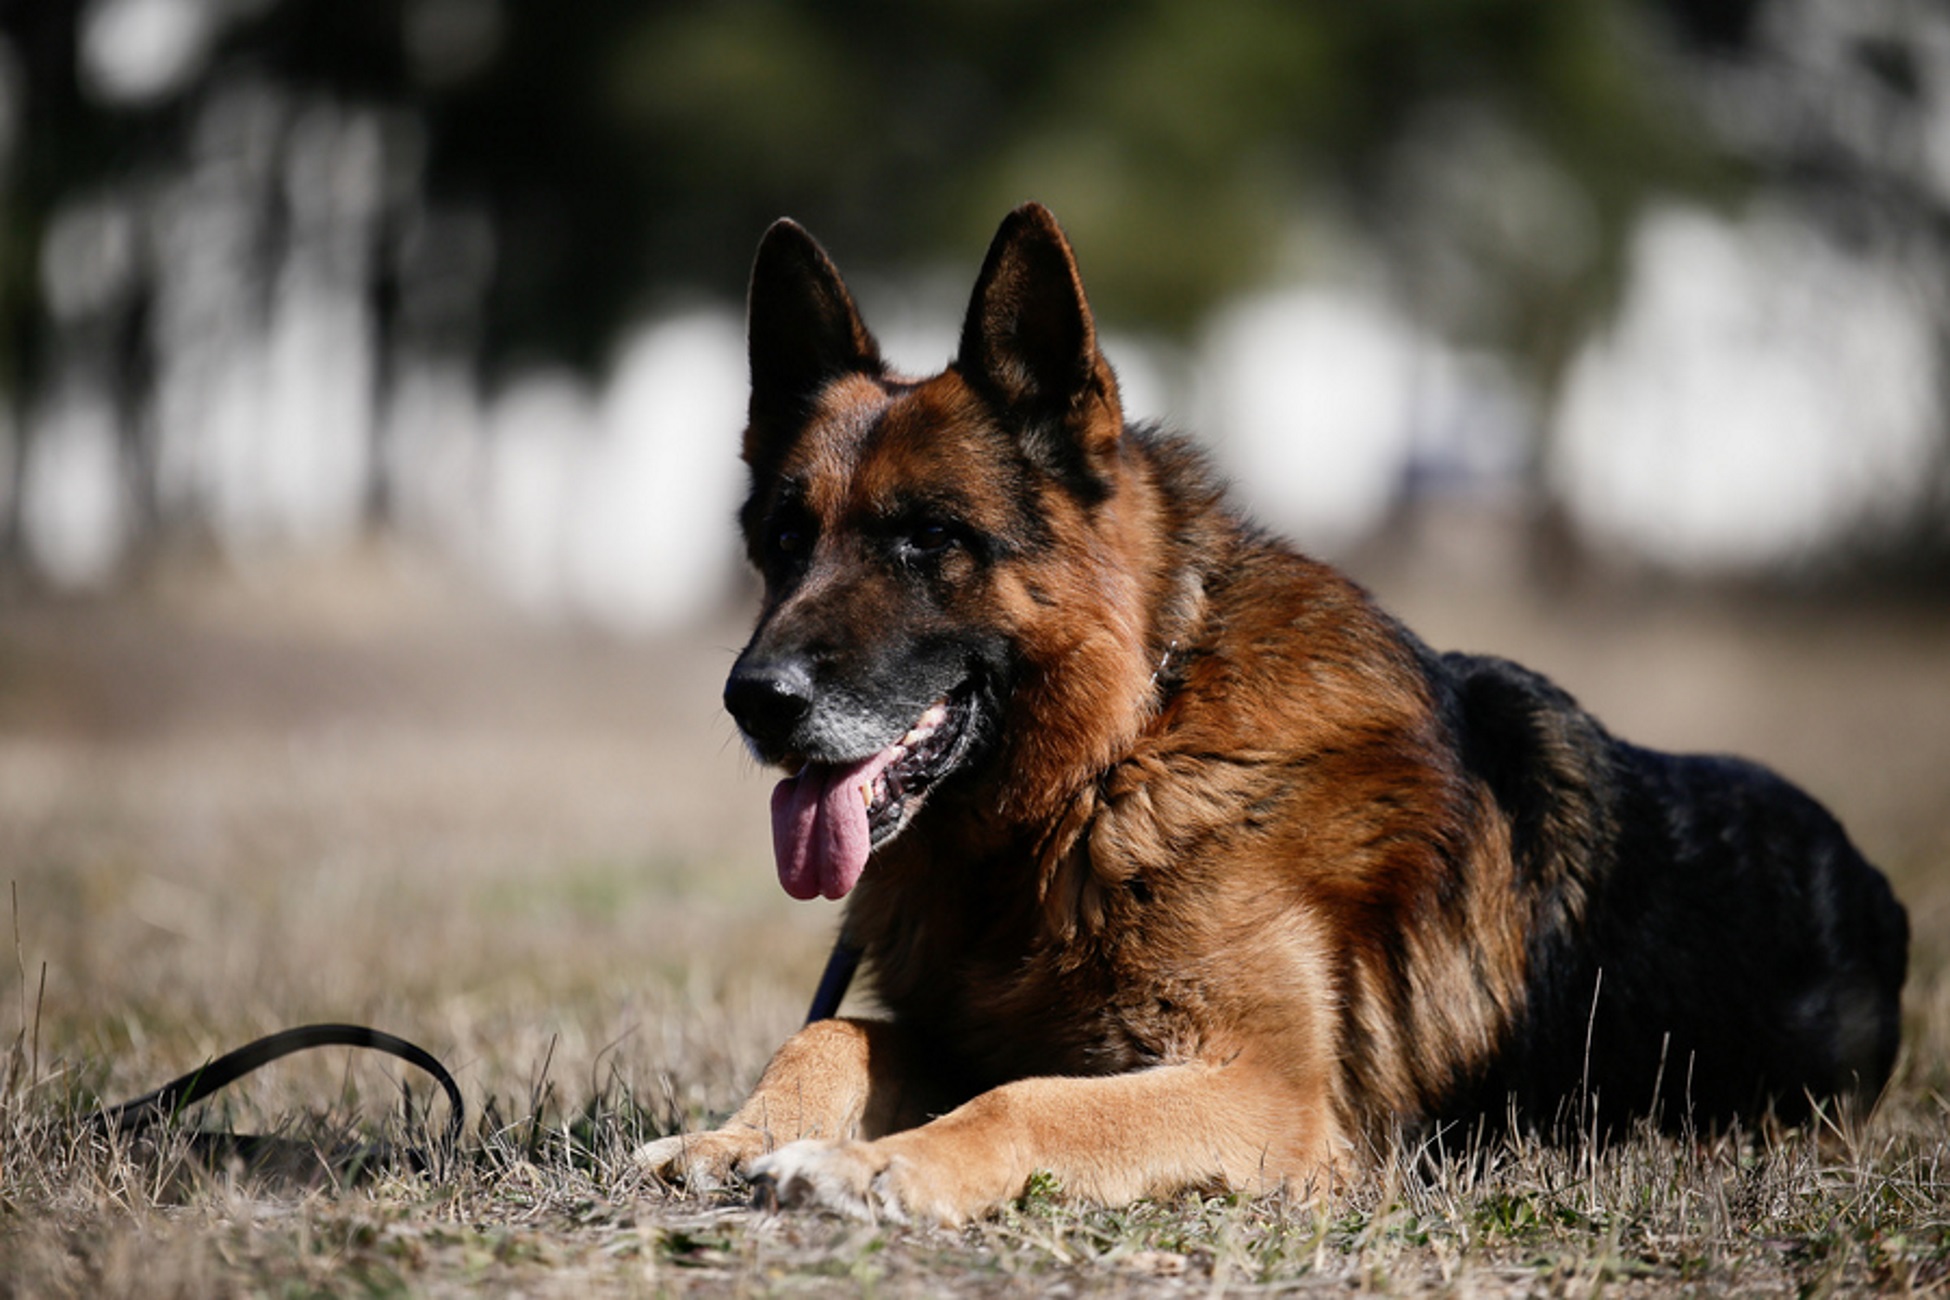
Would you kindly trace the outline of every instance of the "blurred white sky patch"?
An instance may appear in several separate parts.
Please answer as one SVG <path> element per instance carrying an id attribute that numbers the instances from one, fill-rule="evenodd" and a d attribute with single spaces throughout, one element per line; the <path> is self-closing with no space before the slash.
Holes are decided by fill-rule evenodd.
<path id="1" fill-rule="evenodd" d="M 1175 432 L 1186 432 L 1184 401 L 1175 397 L 1174 378 L 1182 379 L 1182 365 L 1175 367 L 1172 362 L 1182 360 L 1171 348 L 1137 336 L 1108 333 L 1100 341 L 1100 347 L 1110 361 L 1117 376 L 1120 398 L 1127 421 L 1155 423 Z"/>
<path id="2" fill-rule="evenodd" d="M 1935 362 L 1927 313 L 1893 267 L 1852 258 L 1811 230 L 1764 211 L 1738 223 L 1688 209 L 1650 215 L 1635 240 L 1633 275 L 1618 319 L 1577 361 L 1564 396 L 1552 469 L 1554 484 L 1576 516 L 1598 536 L 1666 564 L 1689 569 L 1743 569 L 1793 559 L 1910 500 L 1921 485 L 1937 418 Z"/>
<path id="3" fill-rule="evenodd" d="M 261 145 L 273 136 L 283 109 L 270 97 L 242 91 L 211 103 L 201 124 L 205 158 L 159 198 L 151 226 L 156 264 L 156 467 L 158 501 L 167 516 L 207 521 L 219 545 L 239 564 L 343 546 L 355 539 L 364 523 L 375 417 L 375 330 L 361 286 L 372 239 L 369 211 L 378 168 L 369 116 L 316 111 L 302 119 L 304 146 L 281 157 Z M 288 246 L 274 259 L 266 256 L 257 191 L 281 185 L 293 200 Z"/>
<path id="4" fill-rule="evenodd" d="M 352 542 L 362 525 L 371 450 L 373 414 L 372 328 L 362 301 L 335 284 L 306 281 L 302 275 L 284 287 L 266 348 L 261 421 L 251 441 L 260 488 L 253 494 L 264 508 L 253 524 L 277 542 L 303 549 L 333 548 Z"/>
<path id="5" fill-rule="evenodd" d="M 246 564 L 304 551 L 329 550 L 352 542 L 360 529 L 371 420 L 361 317 L 356 304 L 313 298 L 294 302 L 275 314 L 269 336 L 260 343 L 241 343 L 215 366 L 196 405 L 203 446 L 191 455 L 201 462 L 192 468 L 219 542 L 233 561 Z"/>
<path id="6" fill-rule="evenodd" d="M 401 517 L 417 532 L 475 558 L 489 581 L 534 615 L 575 617 L 636 632 L 679 624 L 704 612 L 727 591 L 738 561 L 735 514 L 744 486 L 738 453 L 747 392 L 743 324 L 730 312 L 710 311 L 669 318 L 647 326 L 628 342 L 601 390 L 560 371 L 531 376 L 514 384 L 479 413 L 468 409 L 466 384 L 423 373 L 405 387 L 394 414 L 398 453 L 393 468 Z M 471 448 L 482 448 L 479 468 L 470 464 Z"/>
<path id="7" fill-rule="evenodd" d="M 1222 310 L 1206 333 L 1198 357 L 1198 427 L 1253 516 L 1311 549 L 1333 554 L 1377 527 L 1400 497 L 1412 465 L 1427 464 L 1449 481 L 1507 479 L 1521 461 L 1521 408 L 1493 365 L 1474 365 L 1394 311 L 1382 297 L 1349 289 L 1303 287 L 1242 300 Z"/>
<path id="8" fill-rule="evenodd" d="M 22 529 L 24 541 L 40 572 L 57 587 L 74 592 L 105 587 L 116 574 L 129 526 L 128 495 L 114 412 L 107 403 L 80 385 L 70 385 L 37 411 L 23 469 Z"/>
<path id="9" fill-rule="evenodd" d="M 417 541 L 433 541 L 454 555 L 479 563 L 483 560 L 484 537 L 483 506 L 487 472 L 482 437 L 485 415 L 471 364 L 452 358 L 443 362 L 421 362 L 402 367 L 385 414 L 386 428 L 383 447 L 393 518 L 404 534 Z"/>
<path id="10" fill-rule="evenodd" d="M 568 582 L 566 548 L 567 523 L 577 505 L 569 496 L 576 477 L 572 465 L 593 438 L 594 406 L 584 383 L 566 373 L 552 372 L 524 377 L 488 406 L 481 556 L 491 576 L 519 606 L 536 615 L 565 613 Z"/>
<path id="11" fill-rule="evenodd" d="M 865 314 L 888 366 L 898 374 L 914 377 L 934 374 L 952 360 L 959 347 L 959 320 L 952 310 L 945 310 L 918 295 L 901 295 L 876 285 L 877 292 L 866 300 Z"/>
<path id="12" fill-rule="evenodd" d="M 739 554 L 733 519 L 745 485 L 739 447 L 745 412 L 747 382 L 743 325 L 729 312 L 701 312 L 656 323 L 627 343 L 602 400 L 594 439 L 578 467 L 581 485 L 571 517 L 567 560 L 574 599 L 583 613 L 639 630 L 679 623 L 707 608 L 727 590 Z"/>
<path id="13" fill-rule="evenodd" d="M 1407 331 L 1372 302 L 1341 291 L 1297 289 L 1243 300 L 1223 310 L 1208 329 L 1201 354 L 1203 425 L 1222 465 L 1254 516 L 1310 547 L 1332 551 L 1376 522 L 1395 492 L 1407 451 L 1415 364 Z"/>
<path id="14" fill-rule="evenodd" d="M 80 30 L 80 70 L 89 90 L 105 101 L 130 105 L 148 104 L 180 88 L 204 62 L 221 21 L 234 6 L 221 0 L 96 0 L 86 8 Z"/>

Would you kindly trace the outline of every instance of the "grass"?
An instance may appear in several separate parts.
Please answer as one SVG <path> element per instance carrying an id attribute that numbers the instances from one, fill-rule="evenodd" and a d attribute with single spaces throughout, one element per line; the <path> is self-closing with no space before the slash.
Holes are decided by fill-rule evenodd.
<path id="1" fill-rule="evenodd" d="M 457 1161 L 426 1175 L 381 1168 L 362 1180 L 302 1179 L 199 1164 L 180 1132 L 131 1148 L 85 1135 L 76 1101 L 48 1102 L 15 1085 L 5 1100 L 5 1287 L 16 1294 L 439 1294 L 464 1290 L 539 1295 L 923 1293 L 1069 1289 L 1096 1294 L 1268 1288 L 1542 1294 L 1767 1292 L 1806 1295 L 1940 1290 L 1950 1276 L 1950 1228 L 1941 1109 L 1904 1089 L 1861 1134 L 1794 1133 L 1770 1142 L 1638 1140 L 1593 1157 L 1522 1142 L 1443 1160 L 1408 1151 L 1388 1160 L 1372 1183 L 1308 1202 L 1193 1196 L 1113 1210 L 1073 1204 L 1055 1186 L 1038 1186 L 1004 1214 L 958 1233 L 917 1232 L 803 1215 L 760 1216 L 735 1197 L 673 1198 L 642 1184 L 627 1160 L 632 1145 L 655 1126 L 654 1109 L 617 1083 L 565 1110 L 544 1092 L 489 1118 Z M 351 1122 L 343 1115 L 288 1120 L 287 1132 L 330 1146 Z"/>
<path id="2" fill-rule="evenodd" d="M 1930 1293 L 1950 1285 L 1950 781 L 1939 764 L 1950 725 L 1950 629 L 1941 618 L 1794 638 L 1690 616 L 1625 616 L 1557 642 L 1506 611 L 1495 642 L 1452 626 L 1444 644 L 1488 644 L 1532 658 L 1589 697 L 1610 690 L 1611 660 L 1560 655 L 1566 644 L 1602 645 L 1641 669 L 1677 644 L 1695 673 L 1738 669 L 1709 691 L 1725 714 L 1700 719 L 1821 791 L 1896 878 L 1917 930 L 1899 1075 L 1872 1119 L 1759 1138 L 1688 1141 L 1646 1137 L 1593 1153 L 1522 1142 L 1391 1151 L 1370 1180 L 1305 1202 L 1197 1195 L 1113 1210 L 1077 1205 L 1044 1178 L 1003 1214 L 954 1234 L 750 1211 L 736 1194 L 684 1197 L 645 1183 L 627 1157 L 642 1139 L 726 1112 L 803 1010 L 834 916 L 783 901 L 764 867 L 763 791 L 714 713 L 715 686 L 736 628 L 653 648 L 512 628 L 481 612 L 403 599 L 339 620 L 327 602 L 198 589 L 116 606 L 11 608 L 0 615 L 0 860 L 8 874 L 13 959 L 0 996 L 0 1295 L 1121 1295 L 1371 1291 L 1474 1295 Z M 259 1168 L 199 1156 L 190 1128 L 282 1135 L 296 1152 L 366 1141 L 424 1142 L 445 1120 L 437 1090 L 407 1066 L 332 1050 L 282 1062 L 149 1141 L 107 1140 L 87 1125 L 96 1104 L 136 1094 L 255 1034 L 317 1018 L 363 1020 L 424 1043 L 456 1070 L 473 1111 L 466 1147 L 434 1170 Z M 1663 744 L 1700 711 L 1666 665 L 1655 676 L 1684 708 L 1622 694 L 1599 708 L 1626 732 Z M 1860 716 L 1876 719 L 1874 749 L 1828 747 Z M 1775 716 L 1781 699 L 1796 701 L 1792 735 Z"/>

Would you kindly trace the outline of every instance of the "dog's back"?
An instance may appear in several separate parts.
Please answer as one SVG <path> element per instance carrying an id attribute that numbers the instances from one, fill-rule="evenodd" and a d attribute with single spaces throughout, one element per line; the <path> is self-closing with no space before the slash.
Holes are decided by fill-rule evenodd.
<path id="1" fill-rule="evenodd" d="M 1447 1107 L 1454 1116 L 1501 1111 L 1512 1099 L 1529 1122 L 1611 1130 L 1630 1117 L 1649 1114 L 1670 1127 L 1770 1114 L 1792 1123 L 1808 1117 L 1810 1102 L 1832 1097 L 1872 1101 L 1889 1078 L 1898 1044 L 1909 926 L 1884 877 L 1864 860 L 1833 816 L 1767 768 L 1733 757 L 1665 754 L 1618 741 L 1546 679 L 1500 659 L 1449 653 L 1430 663 L 1467 766 L 1489 785 L 1510 823 L 1516 882 L 1538 910 L 1528 949 L 1527 1003 L 1496 1066 Z"/>

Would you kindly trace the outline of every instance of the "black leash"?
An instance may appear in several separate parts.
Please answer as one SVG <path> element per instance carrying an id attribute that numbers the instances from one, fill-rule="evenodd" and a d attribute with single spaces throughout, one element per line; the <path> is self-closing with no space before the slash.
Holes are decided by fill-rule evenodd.
<path id="1" fill-rule="evenodd" d="M 835 1016 L 860 962 L 863 952 L 842 932 L 837 938 L 819 982 L 807 1016 L 807 1024 Z"/>
<path id="2" fill-rule="evenodd" d="M 441 1150 L 447 1154 L 456 1150 L 465 1127 L 465 1106 L 457 1083 L 437 1057 L 410 1041 L 364 1026 L 340 1023 L 321 1023 L 288 1029 L 259 1038 L 145 1094 L 97 1112 L 92 1121 L 99 1132 L 134 1135 L 178 1114 L 266 1065 L 297 1052 L 328 1046 L 367 1048 L 401 1058 L 432 1076 L 446 1093 L 450 1112 Z M 835 1016 L 859 964 L 862 953 L 843 933 L 836 941 L 810 1004 L 807 1023 Z M 199 1133 L 192 1136 L 199 1147 L 240 1155 L 247 1160 L 282 1151 L 288 1144 L 280 1139 L 228 1134 Z M 403 1156 L 413 1167 L 424 1170 L 433 1166 L 426 1154 L 411 1148 L 360 1147 L 355 1159 L 364 1164 L 389 1155 Z"/>
<path id="3" fill-rule="evenodd" d="M 446 1093 L 450 1110 L 441 1150 L 451 1153 L 457 1146 L 465 1125 L 465 1107 L 458 1085 L 440 1061 L 420 1046 L 385 1032 L 354 1024 L 322 1023 L 288 1029 L 259 1038 L 141 1096 L 100 1111 L 92 1118 L 98 1131 L 132 1135 L 172 1117 L 258 1069 L 293 1053 L 331 1045 L 372 1049 L 403 1059 L 431 1075 Z M 249 1160 L 272 1154 L 285 1154 L 290 1144 L 280 1139 L 224 1134 L 196 1134 L 200 1148 L 238 1154 Z M 432 1165 L 426 1154 L 410 1148 L 361 1147 L 349 1163 L 370 1163 L 388 1155 L 403 1155 L 415 1168 L 426 1169 Z"/>

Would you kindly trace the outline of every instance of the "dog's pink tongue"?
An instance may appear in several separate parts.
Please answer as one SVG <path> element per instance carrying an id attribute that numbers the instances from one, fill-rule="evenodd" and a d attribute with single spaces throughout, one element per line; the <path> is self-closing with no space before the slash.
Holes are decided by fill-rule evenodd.
<path id="1" fill-rule="evenodd" d="M 798 775 L 781 780 L 773 792 L 771 807 L 777 869 L 784 890 L 795 899 L 841 898 L 853 888 L 864 869 L 871 847 L 868 819 L 868 792 L 881 771 L 893 760 L 896 751 L 891 748 L 854 764 L 806 766 Z"/>

